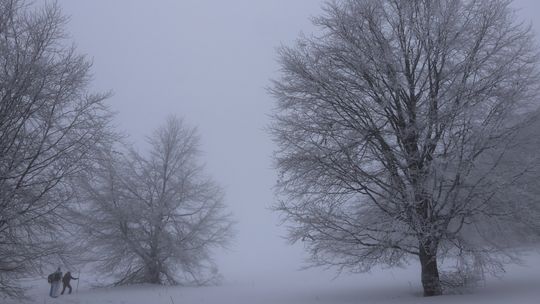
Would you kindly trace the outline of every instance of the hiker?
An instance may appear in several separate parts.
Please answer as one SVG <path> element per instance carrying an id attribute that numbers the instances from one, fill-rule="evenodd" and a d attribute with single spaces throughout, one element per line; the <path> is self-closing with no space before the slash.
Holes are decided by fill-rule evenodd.
<path id="1" fill-rule="evenodd" d="M 67 293 L 71 294 L 72 290 L 72 288 L 70 284 L 71 279 L 76 280 L 78 280 L 78 278 L 72 277 L 71 272 L 68 271 L 64 276 L 62 279 L 63 284 L 63 288 L 61 294 L 63 295 L 67 286 L 69 288 L 69 292 Z"/>
<path id="2" fill-rule="evenodd" d="M 51 285 L 50 291 L 49 295 L 52 297 L 56 297 L 58 296 L 57 294 L 59 289 L 59 285 L 62 278 L 62 274 L 61 269 L 59 266 L 56 271 L 48 276 L 48 281 Z"/>

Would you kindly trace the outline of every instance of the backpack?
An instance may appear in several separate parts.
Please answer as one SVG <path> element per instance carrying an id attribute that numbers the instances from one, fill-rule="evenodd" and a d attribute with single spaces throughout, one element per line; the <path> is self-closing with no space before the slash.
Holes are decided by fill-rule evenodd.
<path id="1" fill-rule="evenodd" d="M 48 275 L 47 279 L 48 283 L 52 283 L 54 279 L 55 273 L 51 273 L 53 274 Z"/>

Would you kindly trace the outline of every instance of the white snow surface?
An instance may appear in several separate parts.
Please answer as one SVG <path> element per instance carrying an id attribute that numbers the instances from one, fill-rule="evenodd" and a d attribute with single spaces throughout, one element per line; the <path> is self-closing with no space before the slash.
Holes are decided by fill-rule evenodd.
<path id="1" fill-rule="evenodd" d="M 226 281 L 221 286 L 207 287 L 172 287 L 143 285 L 109 288 L 92 288 L 93 281 L 85 279 L 82 273 L 78 291 L 75 292 L 77 281 L 72 282 L 74 290 L 72 295 L 65 294 L 55 299 L 48 297 L 49 286 L 44 278 L 26 282 L 31 286 L 28 292 L 29 300 L 15 299 L 0 299 L 0 303 L 9 304 L 21 303 L 54 304 L 207 304 L 319 304 L 350 304 L 354 303 L 383 304 L 401 303 L 405 304 L 450 303 L 499 304 L 517 304 L 540 303 L 540 255 L 536 253 L 528 256 L 524 264 L 509 267 L 504 277 L 487 279 L 485 285 L 463 294 L 456 294 L 430 298 L 422 298 L 418 266 L 414 264 L 402 269 L 377 269 L 365 274 L 343 275 L 333 280 L 332 273 L 312 270 L 302 271 L 293 271 L 280 277 L 261 277 L 251 280 Z"/>

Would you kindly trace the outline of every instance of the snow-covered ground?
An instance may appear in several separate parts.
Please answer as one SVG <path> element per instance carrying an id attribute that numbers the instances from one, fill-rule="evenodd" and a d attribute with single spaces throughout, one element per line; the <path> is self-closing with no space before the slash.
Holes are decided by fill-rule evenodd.
<path id="1" fill-rule="evenodd" d="M 278 278 L 264 278 L 241 281 L 227 282 L 220 286 L 195 288 L 180 287 L 134 286 L 115 288 L 92 288 L 90 282 L 82 278 L 78 292 L 71 295 L 63 295 L 56 299 L 48 297 L 48 285 L 44 279 L 31 283 L 32 287 L 29 292 L 31 299 L 24 302 L 11 300 L 2 303 L 9 304 L 19 303 L 56 304 L 168 304 L 290 304 L 325 303 L 332 304 L 367 303 L 371 304 L 412 303 L 446 303 L 505 304 L 514 303 L 519 304 L 540 303 L 540 255 L 536 253 L 527 257 L 525 266 L 510 266 L 503 279 L 490 279 L 485 285 L 468 294 L 450 295 L 433 298 L 422 298 L 417 266 L 413 265 L 405 269 L 379 270 L 367 274 L 355 275 L 348 275 L 332 280 L 330 274 L 311 270 L 291 273 Z"/>

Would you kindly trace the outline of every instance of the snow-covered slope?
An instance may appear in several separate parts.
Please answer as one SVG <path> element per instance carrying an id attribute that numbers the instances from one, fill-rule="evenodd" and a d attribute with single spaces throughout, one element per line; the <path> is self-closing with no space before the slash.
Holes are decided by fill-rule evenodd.
<path id="1" fill-rule="evenodd" d="M 368 274 L 354 275 L 345 275 L 334 280 L 328 274 L 314 271 L 296 272 L 277 278 L 262 278 L 246 281 L 226 282 L 222 286 L 194 288 L 190 287 L 159 287 L 150 285 L 94 289 L 89 286 L 91 282 L 81 279 L 78 294 L 64 295 L 56 299 L 48 298 L 48 285 L 44 279 L 30 283 L 33 287 L 29 291 L 30 299 L 24 302 L 11 300 L 1 302 L 7 304 L 21 303 L 72 304 L 240 304 L 306 304 L 310 303 L 333 304 L 365 303 L 372 304 L 454 303 L 499 304 L 517 303 L 516 304 L 540 303 L 540 255 L 536 253 L 529 256 L 524 266 L 512 266 L 502 279 L 490 279 L 485 286 L 479 288 L 472 293 L 459 295 L 449 295 L 433 298 L 425 298 L 421 297 L 417 265 L 412 265 L 406 269 L 378 270 Z"/>

